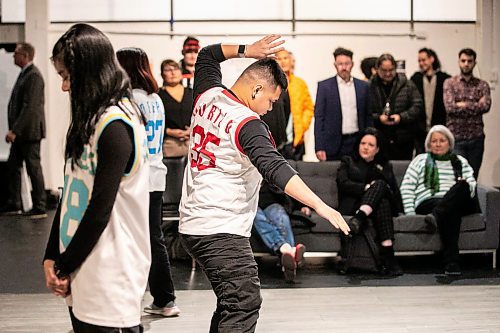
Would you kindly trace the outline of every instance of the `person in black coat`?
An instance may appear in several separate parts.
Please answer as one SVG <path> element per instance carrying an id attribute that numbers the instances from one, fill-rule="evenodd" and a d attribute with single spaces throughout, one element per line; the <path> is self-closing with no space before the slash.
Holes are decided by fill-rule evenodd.
<path id="1" fill-rule="evenodd" d="M 374 126 L 382 132 L 389 142 L 388 149 L 388 158 L 392 160 L 411 160 L 413 156 L 414 144 L 417 131 L 415 124 L 422 117 L 423 109 L 422 99 L 415 85 L 411 80 L 407 80 L 404 74 L 396 74 L 396 62 L 393 56 L 389 54 L 382 54 L 377 61 L 377 75 L 370 80 L 369 95 L 369 107 L 373 117 Z"/>
<path id="2" fill-rule="evenodd" d="M 397 216 L 402 210 L 402 204 L 399 189 L 390 162 L 386 159 L 382 150 L 383 140 L 379 131 L 374 128 L 368 128 L 361 133 L 357 144 L 358 148 L 352 156 L 343 157 L 337 174 L 337 182 L 339 194 L 339 211 L 344 215 L 354 215 L 348 222 L 352 233 L 357 233 L 367 222 L 368 216 L 372 219 L 380 245 L 382 261 L 388 272 L 394 275 L 401 275 L 402 271 L 394 256 L 393 242 L 394 238 L 393 216 Z"/>
<path id="3" fill-rule="evenodd" d="M 428 48 L 421 48 L 418 54 L 418 62 L 420 70 L 412 75 L 411 79 L 422 96 L 424 108 L 425 112 L 421 113 L 415 147 L 417 155 L 421 153 L 425 152 L 424 145 L 425 139 L 430 128 L 435 125 L 446 125 L 446 110 L 444 105 L 443 92 L 444 81 L 450 77 L 450 75 L 442 71 L 440 62 L 435 51 Z"/>
<path id="4" fill-rule="evenodd" d="M 1 213 L 12 215 L 21 213 L 22 206 L 21 197 L 21 170 L 24 161 L 26 164 L 26 169 L 31 180 L 33 208 L 25 214 L 33 219 L 47 218 L 46 209 L 46 196 L 44 180 L 40 158 L 40 148 L 41 140 L 46 136 L 44 102 L 44 82 L 41 72 L 33 63 L 35 48 L 29 43 L 18 43 L 14 53 L 14 63 L 22 69 L 12 91 L 8 106 L 8 126 L 9 130 L 5 138 L 6 142 L 12 144 L 8 160 L 9 198 L 7 205 L 0 209 Z"/>

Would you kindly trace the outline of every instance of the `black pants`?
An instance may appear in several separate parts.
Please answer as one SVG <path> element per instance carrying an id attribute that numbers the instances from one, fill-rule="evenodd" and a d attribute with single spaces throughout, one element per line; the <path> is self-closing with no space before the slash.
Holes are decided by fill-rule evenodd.
<path id="1" fill-rule="evenodd" d="M 241 236 L 229 234 L 218 234 L 203 236 L 196 236 L 181 234 L 181 241 L 190 255 L 194 258 L 205 273 L 211 284 L 217 299 L 217 306 L 211 320 L 210 333 L 220 332 L 225 333 L 254 332 L 258 318 L 262 301 L 260 293 L 260 283 L 258 275 L 258 270 L 248 238 Z"/>
<path id="2" fill-rule="evenodd" d="M 19 140 L 11 144 L 10 152 L 7 163 L 9 175 L 8 179 L 9 183 L 9 202 L 13 207 L 22 208 L 21 195 L 21 170 L 23 161 L 27 162 L 26 163 L 27 172 L 30 178 L 32 186 L 32 191 L 33 209 L 46 210 L 46 195 L 42 170 L 40 159 L 40 141 L 26 142 Z"/>
<path id="3" fill-rule="evenodd" d="M 357 147 L 355 147 L 356 143 L 357 139 L 358 141 L 359 132 L 356 133 L 348 135 L 342 135 L 341 143 L 338 151 L 334 154 L 328 154 L 328 152 L 326 157 L 327 161 L 340 161 L 342 157 L 347 156 L 351 156 Z"/>
<path id="4" fill-rule="evenodd" d="M 161 228 L 162 216 L 162 200 L 163 192 L 158 191 L 154 192 L 150 192 L 149 221 L 150 234 L 151 252 L 152 261 L 148 280 L 151 294 L 154 300 L 153 304 L 159 307 L 165 307 L 169 301 L 175 301 L 175 295 L 168 254 L 164 241 L 163 233 Z"/>
<path id="5" fill-rule="evenodd" d="M 410 141 L 399 142 L 395 140 L 390 140 L 388 148 L 388 156 L 390 160 L 413 160 L 414 143 L 413 139 Z"/>
<path id="6" fill-rule="evenodd" d="M 458 244 L 462 217 L 474 212 L 476 208 L 474 201 L 471 197 L 470 192 L 470 187 L 466 181 L 459 181 L 447 192 L 443 198 L 431 198 L 424 201 L 415 208 L 416 214 L 426 214 L 433 213 L 439 226 L 439 231 L 442 242 L 443 250 L 443 259 L 445 264 L 453 262 L 458 262 L 459 258 L 459 249 Z"/>
<path id="7" fill-rule="evenodd" d="M 69 307 L 69 311 L 73 329 L 74 333 L 141 333 L 144 331 L 142 325 L 132 327 L 124 328 L 119 328 L 100 326 L 95 325 L 86 323 L 81 321 L 75 317 L 72 311 L 72 307 Z"/>
<path id="8" fill-rule="evenodd" d="M 386 181 L 382 180 L 376 180 L 363 195 L 359 206 L 366 204 L 370 206 L 373 209 L 372 218 L 379 239 L 382 241 L 390 239 L 394 240 L 394 230 L 392 214 L 391 199 L 392 193 Z"/>

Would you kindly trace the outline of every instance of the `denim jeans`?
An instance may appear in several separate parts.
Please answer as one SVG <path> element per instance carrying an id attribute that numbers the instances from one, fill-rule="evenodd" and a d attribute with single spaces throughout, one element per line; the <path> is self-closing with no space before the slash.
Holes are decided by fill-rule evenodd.
<path id="1" fill-rule="evenodd" d="M 287 243 L 294 247 L 294 239 L 290 221 L 290 219 L 283 206 L 277 203 L 275 203 L 270 205 L 263 210 L 259 206 L 254 222 L 254 227 L 260 237 L 266 246 L 271 250 L 273 254 L 278 254 L 281 246 L 286 243 Z"/>
<path id="2" fill-rule="evenodd" d="M 468 140 L 461 140 L 455 142 L 454 153 L 462 156 L 467 159 L 470 165 L 474 171 L 474 177 L 477 179 L 482 162 L 484 150 L 484 145 L 485 137 L 484 135 L 480 137 Z"/>
<path id="3" fill-rule="evenodd" d="M 258 268 L 254 258 L 248 237 L 231 234 L 216 234 L 200 236 L 180 234 L 181 243 L 189 254 L 195 259 L 206 275 L 217 298 L 217 307 L 213 314 L 209 333 L 231 333 L 254 332 L 256 327 L 262 300 L 260 292 L 260 281 L 258 275 Z"/>
<path id="4" fill-rule="evenodd" d="M 153 304 L 159 307 L 165 307 L 171 301 L 175 301 L 175 295 L 173 282 L 171 272 L 168 253 L 165 245 L 163 233 L 161 228 L 162 218 L 162 200 L 163 192 L 160 191 L 150 192 L 149 222 L 150 232 L 151 253 L 152 261 L 148 279 L 150 292 L 153 297 Z"/>

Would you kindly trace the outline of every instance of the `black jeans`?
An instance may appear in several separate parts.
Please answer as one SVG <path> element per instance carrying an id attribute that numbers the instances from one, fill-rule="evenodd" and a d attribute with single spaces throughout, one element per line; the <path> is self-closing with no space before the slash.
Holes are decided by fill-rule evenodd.
<path id="1" fill-rule="evenodd" d="M 21 169 L 23 161 L 25 160 L 27 172 L 30 178 L 32 186 L 32 191 L 33 209 L 46 210 L 46 195 L 42 170 L 40 159 L 40 141 L 26 142 L 20 140 L 12 143 L 7 163 L 9 175 L 8 179 L 9 183 L 9 204 L 18 208 L 22 208 L 21 197 Z"/>
<path id="2" fill-rule="evenodd" d="M 365 204 L 369 206 L 373 209 L 373 218 L 374 226 L 377 232 L 377 235 L 380 241 L 389 240 L 394 240 L 394 230 L 391 201 L 392 193 L 386 181 L 380 179 L 375 181 L 363 195 L 361 199 L 360 206 Z"/>
<path id="3" fill-rule="evenodd" d="M 141 324 L 137 326 L 125 328 L 119 328 L 100 326 L 95 325 L 86 323 L 81 321 L 75 317 L 72 311 L 72 307 L 68 307 L 69 311 L 73 329 L 74 333 L 141 333 L 144 331 Z"/>
<path id="4" fill-rule="evenodd" d="M 474 177 L 477 179 L 482 162 L 484 150 L 485 135 L 481 136 L 481 137 L 468 140 L 458 140 L 455 142 L 454 153 L 462 156 L 467 159 L 470 165 L 474 171 Z"/>
<path id="5" fill-rule="evenodd" d="M 203 236 L 180 234 L 182 244 L 203 270 L 210 282 L 217 298 L 217 306 L 211 320 L 210 333 L 220 332 L 225 333 L 254 332 L 258 318 L 262 301 L 260 293 L 260 283 L 258 275 L 258 270 L 248 238 L 241 236 L 229 234 L 218 234 Z"/>
<path id="6" fill-rule="evenodd" d="M 445 264 L 459 261 L 459 249 L 458 244 L 462 217 L 475 212 L 476 208 L 475 202 L 471 197 L 469 184 L 465 181 L 459 181 L 447 192 L 443 198 L 431 198 L 424 201 L 417 206 L 415 210 L 417 214 L 427 214 L 432 213 L 435 217 L 439 227 L 439 231 L 442 242 L 443 250 L 443 259 Z"/>
<path id="7" fill-rule="evenodd" d="M 159 307 L 165 307 L 169 301 L 175 301 L 175 295 L 168 254 L 164 241 L 163 233 L 161 228 L 162 218 L 162 200 L 163 192 L 158 191 L 154 192 L 150 192 L 149 221 L 150 234 L 151 252 L 152 261 L 148 280 L 151 294 L 154 300 L 153 304 Z"/>

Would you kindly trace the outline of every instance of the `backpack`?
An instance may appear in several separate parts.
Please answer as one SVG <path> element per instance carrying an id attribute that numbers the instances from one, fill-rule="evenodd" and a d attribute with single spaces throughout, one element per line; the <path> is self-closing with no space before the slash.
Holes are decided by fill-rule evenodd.
<path id="1" fill-rule="evenodd" d="M 363 226 L 359 233 L 351 237 L 341 234 L 341 250 L 339 254 L 342 258 L 337 265 L 340 274 L 345 274 L 355 271 L 378 273 L 382 271 L 382 267 L 380 257 L 379 248 L 376 241 L 376 231 L 371 223 L 367 223 L 367 225 Z"/>

